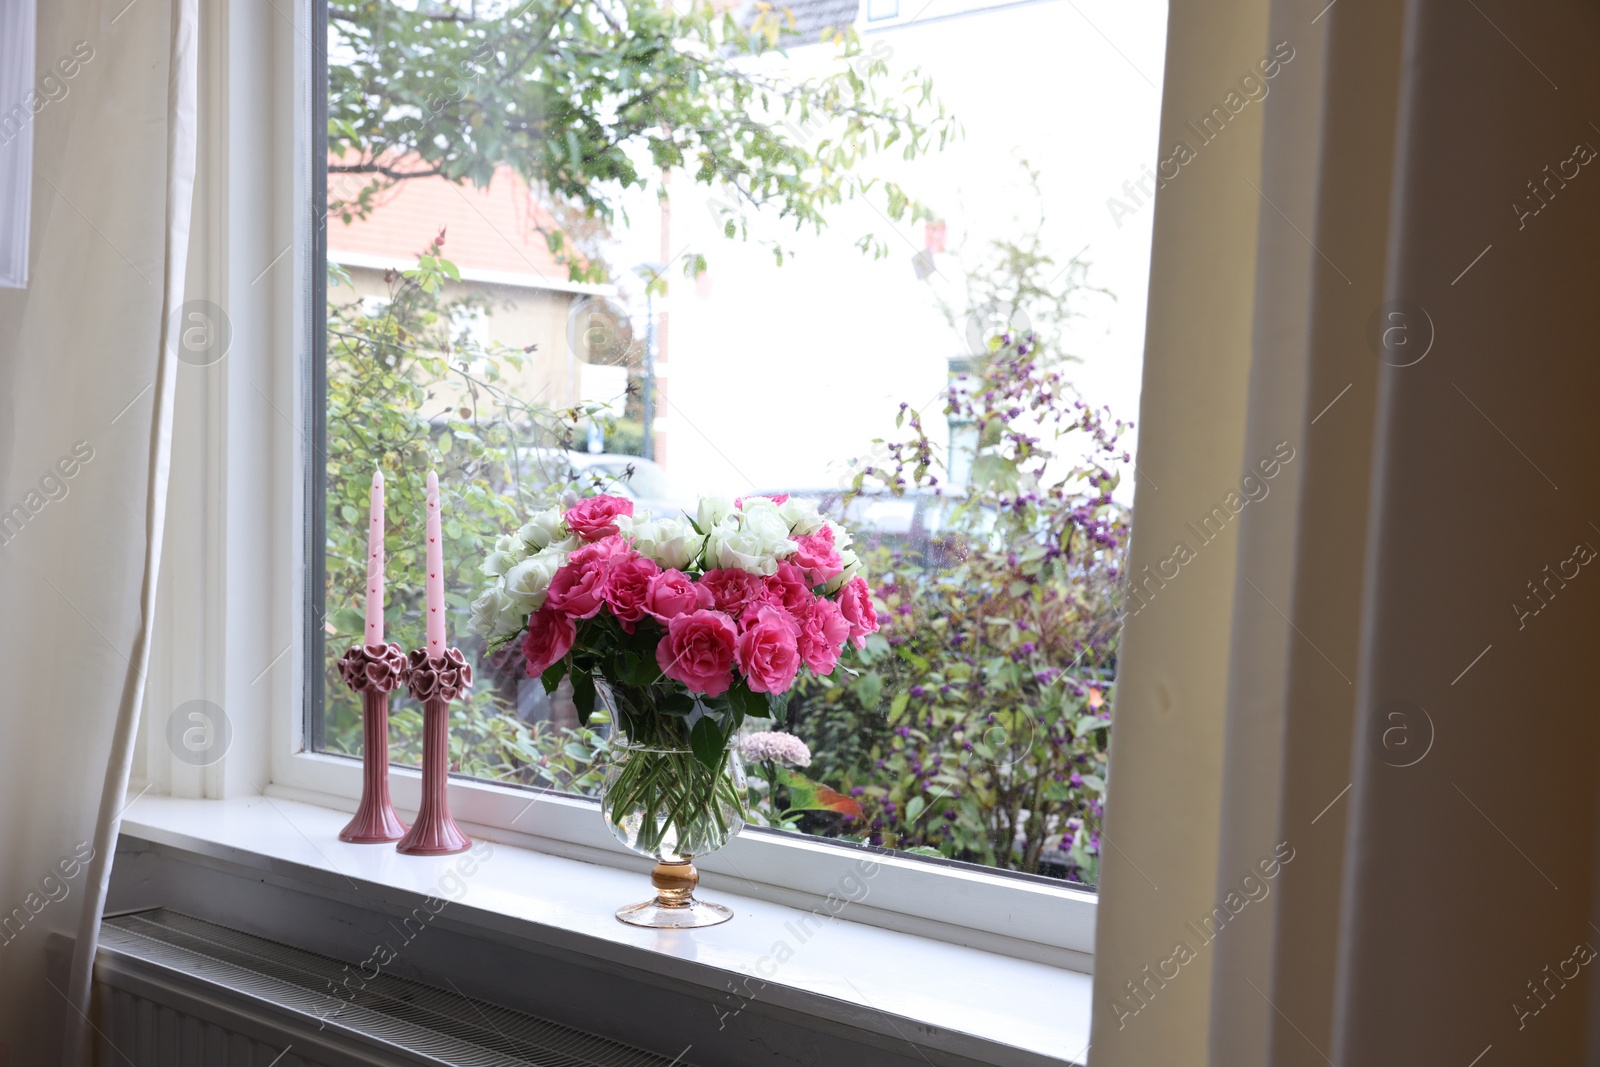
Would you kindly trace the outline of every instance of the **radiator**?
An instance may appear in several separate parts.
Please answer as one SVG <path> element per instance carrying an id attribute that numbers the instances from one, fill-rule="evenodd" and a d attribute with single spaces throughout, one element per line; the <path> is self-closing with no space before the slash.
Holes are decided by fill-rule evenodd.
<path id="1" fill-rule="evenodd" d="M 279 944 L 163 908 L 105 920 L 95 970 L 97 1063 L 153 1067 L 376 1067 L 392 1065 L 451 1065 L 455 1067 L 686 1067 L 690 1065 L 552 1022 L 406 979 L 380 974 L 355 993 L 334 993 L 349 972 L 344 962 Z"/>

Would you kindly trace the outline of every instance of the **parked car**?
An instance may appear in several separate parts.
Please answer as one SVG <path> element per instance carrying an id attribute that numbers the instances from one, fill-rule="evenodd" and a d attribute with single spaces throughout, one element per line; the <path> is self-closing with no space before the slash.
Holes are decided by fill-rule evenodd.
<path id="1" fill-rule="evenodd" d="M 626 497 L 634 501 L 637 509 L 659 516 L 695 514 L 698 497 L 680 487 L 662 465 L 643 457 L 614 453 L 592 453 L 543 448 L 526 450 L 519 455 L 521 477 L 537 485 L 570 484 L 580 493 L 605 493 Z"/>
<path id="2" fill-rule="evenodd" d="M 966 535 L 954 536 L 950 529 L 953 512 L 962 503 L 959 497 L 922 490 L 908 492 L 898 496 L 885 491 L 866 490 L 852 495 L 835 487 L 765 491 L 756 495 L 771 496 L 785 493 L 791 497 L 813 501 L 824 515 L 846 526 L 860 545 L 880 544 L 919 558 L 932 570 L 952 565 L 965 555 Z"/>

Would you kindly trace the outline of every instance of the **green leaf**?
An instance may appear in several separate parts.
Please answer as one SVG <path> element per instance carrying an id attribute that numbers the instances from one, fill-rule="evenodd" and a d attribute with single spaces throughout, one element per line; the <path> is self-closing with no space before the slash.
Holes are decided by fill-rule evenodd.
<path id="1" fill-rule="evenodd" d="M 568 658 L 563 658 L 550 666 L 541 676 L 541 682 L 546 693 L 553 694 L 568 670 Z"/>
<path id="2" fill-rule="evenodd" d="M 695 700 L 689 693 L 675 692 L 658 698 L 656 702 L 657 709 L 664 714 L 676 716 L 687 716 L 694 710 Z"/>
<path id="3" fill-rule="evenodd" d="M 647 659 L 629 651 L 622 656 L 621 681 L 625 684 L 635 686 L 649 686 L 661 676 L 661 671 L 653 659 Z"/>
<path id="4" fill-rule="evenodd" d="M 905 809 L 906 821 L 914 824 L 926 808 L 926 802 L 923 796 L 917 795 L 912 798 L 907 804 Z"/>
<path id="5" fill-rule="evenodd" d="M 736 677 L 727 692 L 729 704 L 741 721 L 746 717 L 761 717 L 767 715 L 768 705 L 765 696 L 753 692 L 742 677 Z"/>
<path id="6" fill-rule="evenodd" d="M 719 771 L 724 749 L 724 738 L 713 717 L 705 716 L 696 722 L 690 733 L 690 745 L 697 759 L 711 771 Z"/>
<path id="7" fill-rule="evenodd" d="M 993 453 L 985 453 L 973 461 L 970 471 L 970 480 L 975 487 L 988 488 L 1000 491 L 1012 489 L 1017 485 L 1017 469 L 1014 462 L 1000 455 Z"/>
<path id="8" fill-rule="evenodd" d="M 1075 736 L 1084 737 L 1099 729 L 1106 728 L 1111 725 L 1111 720 L 1092 715 L 1079 717 L 1073 727 Z"/>
<path id="9" fill-rule="evenodd" d="M 595 707 L 596 691 L 593 676 L 587 672 L 574 668 L 571 675 L 574 702 L 580 724 L 586 726 Z"/>
<path id="10" fill-rule="evenodd" d="M 329 620 L 340 634 L 358 634 L 362 632 L 365 624 L 365 617 L 361 610 L 347 607 L 332 612 L 329 616 Z"/>
<path id="11" fill-rule="evenodd" d="M 782 693 L 770 693 L 766 695 L 766 701 L 771 718 L 780 723 L 787 723 L 789 719 L 789 711 L 791 699 L 794 691 L 792 688 Z"/>
<path id="12" fill-rule="evenodd" d="M 858 802 L 825 785 L 816 782 L 792 770 L 782 769 L 779 775 L 780 784 L 787 789 L 789 796 L 789 811 L 833 811 L 859 820 L 864 817 Z"/>
<path id="13" fill-rule="evenodd" d="M 881 696 L 883 685 L 883 677 L 874 670 L 863 675 L 852 684 L 857 697 L 864 709 L 872 711 L 877 708 Z"/>

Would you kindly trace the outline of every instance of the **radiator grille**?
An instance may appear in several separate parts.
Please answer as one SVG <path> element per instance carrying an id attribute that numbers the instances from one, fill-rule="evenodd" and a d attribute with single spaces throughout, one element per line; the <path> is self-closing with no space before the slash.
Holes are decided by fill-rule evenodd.
<path id="1" fill-rule="evenodd" d="M 690 1067 L 684 1060 L 676 1061 L 530 1015 L 387 974 L 362 979 L 359 988 L 337 992 L 354 970 L 338 960 L 286 946 L 164 908 L 106 919 L 101 932 L 101 950 L 131 957 L 186 977 L 188 981 L 216 986 L 303 1018 L 308 1029 L 328 1026 L 378 1046 L 402 1050 L 438 1063 L 469 1067 Z"/>

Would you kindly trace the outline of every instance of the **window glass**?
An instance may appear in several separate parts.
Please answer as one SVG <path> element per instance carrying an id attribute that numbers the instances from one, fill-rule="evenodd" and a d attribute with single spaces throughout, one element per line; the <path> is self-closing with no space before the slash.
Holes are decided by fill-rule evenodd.
<path id="1" fill-rule="evenodd" d="M 315 454 L 326 487 L 324 585 L 309 716 L 316 750 L 359 756 L 360 708 L 333 665 L 363 631 L 367 501 L 374 467 L 387 478 L 387 637 L 408 650 L 422 644 L 422 483 L 429 468 L 440 472 L 451 640 L 474 662 L 478 682 L 453 722 L 452 770 L 516 785 L 594 794 L 607 739 L 601 720 L 580 726 L 568 682 L 548 695 L 513 647 L 488 652 L 485 566 L 535 511 L 597 492 L 627 497 L 638 515 L 694 515 L 700 495 L 785 495 L 810 502 L 851 531 L 882 626 L 825 678 L 802 673 L 782 714 L 746 729 L 794 734 L 807 755 L 750 764 L 758 820 L 779 829 L 1092 884 L 1096 877 L 1121 613 L 1120 566 L 1132 518 L 1134 429 L 1154 186 L 1159 87 L 1166 7 L 1157 0 L 1112 3 L 801 0 L 787 4 L 676 0 L 330 0 L 327 37 L 326 430 Z M 420 761 L 420 709 L 394 701 L 393 759 Z"/>

